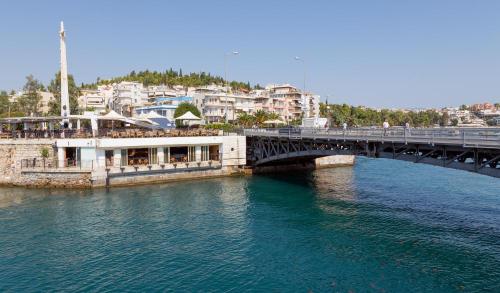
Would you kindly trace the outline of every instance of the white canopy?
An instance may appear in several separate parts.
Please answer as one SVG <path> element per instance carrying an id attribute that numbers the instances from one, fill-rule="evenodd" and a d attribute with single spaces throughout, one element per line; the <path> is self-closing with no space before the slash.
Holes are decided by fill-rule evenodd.
<path id="1" fill-rule="evenodd" d="M 267 120 L 262 123 L 264 124 L 284 124 L 286 123 L 280 120 L 274 119 L 276 120 Z"/>
<path id="2" fill-rule="evenodd" d="M 139 121 L 145 122 L 153 125 L 157 125 L 159 124 L 155 122 L 144 116 L 138 116 L 140 117 L 133 118 L 129 118 L 130 120 Z"/>
<path id="3" fill-rule="evenodd" d="M 105 115 L 99 117 L 99 119 L 112 120 L 116 120 L 125 119 L 127 118 L 119 114 L 113 110 L 110 111 L 110 112 Z"/>
<path id="4" fill-rule="evenodd" d="M 167 118 L 159 114 L 155 111 L 149 111 L 151 112 L 141 114 L 139 117 L 141 118 L 145 118 L 149 119 L 154 118 Z"/>
<path id="5" fill-rule="evenodd" d="M 179 120 L 201 120 L 200 118 L 196 116 L 192 113 L 189 111 L 187 111 L 187 112 L 180 116 L 174 119 Z"/>

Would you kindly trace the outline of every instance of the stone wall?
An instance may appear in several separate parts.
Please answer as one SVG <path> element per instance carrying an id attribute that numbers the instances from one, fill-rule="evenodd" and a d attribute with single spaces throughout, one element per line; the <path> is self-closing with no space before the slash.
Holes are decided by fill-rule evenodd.
<path id="1" fill-rule="evenodd" d="M 130 175 L 121 177 L 115 177 L 109 178 L 109 186 L 123 186 L 156 183 L 161 183 L 186 180 L 194 180 L 204 178 L 210 178 L 242 174 L 244 174 L 243 170 L 236 167 L 224 167 L 219 169 L 196 171 L 180 171 L 175 173 L 153 174 Z M 105 173 L 98 177 L 94 175 L 93 180 L 93 187 L 102 187 L 106 186 Z"/>
<path id="2" fill-rule="evenodd" d="M 55 152 L 54 147 L 55 140 L 49 139 L 9 139 L 3 140 L 0 140 L 0 184 L 14 184 L 20 180 L 21 172 L 22 171 L 21 164 L 22 160 L 29 160 L 33 163 L 33 159 L 43 162 L 43 158 L 41 155 L 41 150 L 46 147 L 49 151 L 49 157 L 46 161 L 46 163 L 55 164 Z"/>
<path id="3" fill-rule="evenodd" d="M 325 168 L 343 166 L 350 166 L 354 165 L 355 160 L 355 156 L 351 155 L 334 155 L 332 156 L 328 156 L 315 159 L 316 168 Z"/>
<path id="4" fill-rule="evenodd" d="M 32 171 L 22 171 L 20 176 L 17 177 L 18 179 L 12 181 L 12 185 L 17 186 L 35 187 L 54 188 L 88 188 L 92 187 L 92 182 L 91 180 L 92 176 L 91 172 L 54 172 Z"/>

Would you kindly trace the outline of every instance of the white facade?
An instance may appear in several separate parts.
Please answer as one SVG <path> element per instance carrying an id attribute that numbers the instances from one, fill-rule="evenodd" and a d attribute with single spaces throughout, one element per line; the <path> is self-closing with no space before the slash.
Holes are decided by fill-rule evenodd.
<path id="1" fill-rule="evenodd" d="M 78 100 L 79 104 L 79 107 L 84 109 L 93 108 L 96 112 L 100 113 L 105 112 L 108 101 L 104 95 L 102 94 L 97 90 L 82 90 L 82 95 L 80 96 Z"/>
<path id="2" fill-rule="evenodd" d="M 179 163 L 206 164 L 210 161 L 216 161 L 220 163 L 222 167 L 227 167 L 244 166 L 246 163 L 246 137 L 233 135 L 234 136 L 172 137 L 138 138 L 67 139 L 58 139 L 56 142 L 59 166 L 66 166 L 67 162 L 67 155 L 70 151 L 77 154 L 75 160 L 79 161 L 75 165 L 96 171 L 104 171 L 105 168 L 133 168 L 133 164 L 130 164 L 128 160 L 123 159 L 122 155 L 129 154 L 129 150 L 146 149 L 149 157 L 147 164 L 156 166 L 160 169 L 160 165 L 172 165 L 172 161 L 168 157 L 170 153 L 169 148 L 181 147 L 185 147 L 193 150 L 188 159 Z M 215 147 L 216 156 L 211 157 L 203 154 L 210 146 Z"/>
<path id="3" fill-rule="evenodd" d="M 140 83 L 134 82 L 122 82 L 112 85 L 100 85 L 97 90 L 85 90 L 79 100 L 81 108 L 93 107 L 101 112 L 109 108 L 124 116 L 133 116 L 140 112 L 146 111 L 148 107 L 163 105 L 176 105 L 184 100 L 175 101 L 175 98 L 188 96 L 193 97 L 192 102 L 200 111 L 207 122 L 222 122 L 226 120 L 234 121 L 243 113 L 252 114 L 259 110 L 278 114 L 282 120 L 289 121 L 304 117 L 309 118 L 319 117 L 319 103 L 320 99 L 319 95 L 309 94 L 303 95 L 300 90 L 290 84 L 274 85 L 268 85 L 266 89 L 254 90 L 249 93 L 243 92 L 230 92 L 224 87 L 217 85 L 212 85 L 195 88 L 187 88 L 180 86 L 150 86 L 146 88 Z"/>
<path id="4" fill-rule="evenodd" d="M 302 102 L 302 110 L 304 114 L 304 118 L 318 118 L 320 113 L 319 105 L 320 97 L 319 95 L 307 94 L 303 94 L 301 104 Z"/>
<path id="5" fill-rule="evenodd" d="M 131 116 L 134 107 L 144 106 L 148 101 L 148 97 L 147 92 L 143 87 L 142 83 L 134 82 L 121 82 L 113 86 L 113 97 L 111 103 L 113 111 L 114 110 L 118 113 L 125 116 Z"/>
<path id="6" fill-rule="evenodd" d="M 207 93 L 196 93 L 193 95 L 194 103 L 198 108 L 207 122 L 222 122 L 226 120 L 234 120 L 235 114 L 235 98 L 232 96 L 222 92 L 214 92 L 210 93 L 206 92 Z"/>

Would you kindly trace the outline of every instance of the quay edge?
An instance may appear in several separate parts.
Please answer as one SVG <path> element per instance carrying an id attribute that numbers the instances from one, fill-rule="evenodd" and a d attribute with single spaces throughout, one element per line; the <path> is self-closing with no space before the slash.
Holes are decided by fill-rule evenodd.
<path id="1" fill-rule="evenodd" d="M 253 168 L 246 166 L 246 142 L 244 136 L 232 135 L 223 136 L 185 137 L 135 138 L 53 139 L 49 138 L 33 139 L 18 139 L 0 140 L 0 185 L 9 186 L 19 186 L 33 188 L 93 188 L 138 185 L 229 176 L 248 175 L 265 172 L 278 172 L 305 167 L 309 169 L 350 165 L 354 164 L 354 156 L 335 156 L 316 159 L 315 164 L 297 164 L 294 168 L 290 166 L 284 167 Z M 129 152 L 124 150 L 147 150 L 150 160 L 155 160 L 152 164 L 129 166 L 124 166 L 128 160 L 120 157 Z M 173 163 L 169 161 L 170 148 L 188 148 L 194 152 L 189 154 L 195 161 Z M 76 151 L 79 155 L 79 162 L 73 162 L 68 166 L 67 155 Z M 206 155 L 212 145 L 212 160 Z M 42 157 L 42 149 L 46 149 L 48 153 L 46 157 Z"/>

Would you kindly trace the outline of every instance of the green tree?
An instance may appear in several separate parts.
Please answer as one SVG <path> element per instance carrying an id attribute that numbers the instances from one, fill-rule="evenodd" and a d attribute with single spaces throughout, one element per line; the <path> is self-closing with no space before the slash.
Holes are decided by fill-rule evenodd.
<path id="1" fill-rule="evenodd" d="M 448 126 L 450 122 L 450 118 L 448 112 L 445 111 L 441 117 L 441 120 L 440 125 L 443 126 Z"/>
<path id="2" fill-rule="evenodd" d="M 181 116 L 187 112 L 189 111 L 196 116 L 201 118 L 201 115 L 197 107 L 194 105 L 188 102 L 183 102 L 179 104 L 174 113 L 174 118 L 180 117 Z"/>
<path id="3" fill-rule="evenodd" d="M 244 127 L 248 127 L 252 126 L 255 122 L 255 117 L 245 112 L 239 115 L 237 120 L 240 125 Z"/>
<path id="4" fill-rule="evenodd" d="M 61 76 L 60 72 L 58 72 L 48 86 L 48 90 L 53 94 L 55 99 L 49 102 L 49 114 L 54 115 L 60 115 L 61 99 Z M 73 76 L 69 74 L 68 77 L 68 88 L 70 107 L 70 114 L 78 114 L 79 112 L 78 98 L 80 94 L 80 89 L 77 87 Z"/>
<path id="5" fill-rule="evenodd" d="M 189 111 L 190 112 L 196 116 L 200 118 L 201 118 L 201 115 L 197 107 L 194 105 L 188 102 L 183 102 L 179 104 L 174 113 L 174 118 L 180 117 L 181 116 L 187 112 Z M 183 126 L 179 123 L 182 121 L 178 121 L 176 120 L 175 122 L 178 127 Z"/>
<path id="6" fill-rule="evenodd" d="M 175 71 L 171 68 L 162 72 L 145 70 L 146 71 L 132 71 L 127 75 L 116 77 L 106 80 L 98 78 L 95 83 L 85 84 L 81 88 L 95 89 L 98 85 L 105 84 L 118 83 L 122 81 L 128 81 L 139 82 L 146 86 L 151 85 L 166 85 L 170 86 L 175 85 L 181 85 L 185 87 L 190 87 L 203 86 L 212 84 L 223 85 L 225 82 L 223 78 L 219 76 L 213 76 L 209 73 L 202 72 L 185 74 L 182 70 Z M 250 90 L 251 86 L 249 83 L 233 81 L 229 83 L 233 89 L 243 89 Z"/>
<path id="7" fill-rule="evenodd" d="M 42 96 L 37 92 L 45 87 L 41 84 L 38 80 L 33 77 L 33 75 L 26 76 L 26 82 L 23 88 L 23 94 L 16 100 L 18 110 L 22 112 L 26 115 L 31 115 L 31 114 L 35 115 L 39 114 L 38 109 Z"/>
<path id="8" fill-rule="evenodd" d="M 1 91 L 0 94 L 0 114 L 6 113 L 9 112 L 10 108 L 10 105 L 9 96 L 6 91 Z"/>
<path id="9" fill-rule="evenodd" d="M 259 126 L 262 126 L 264 121 L 268 120 L 267 118 L 268 116 L 266 111 L 262 110 L 257 110 L 253 116 L 255 117 L 255 124 Z"/>

